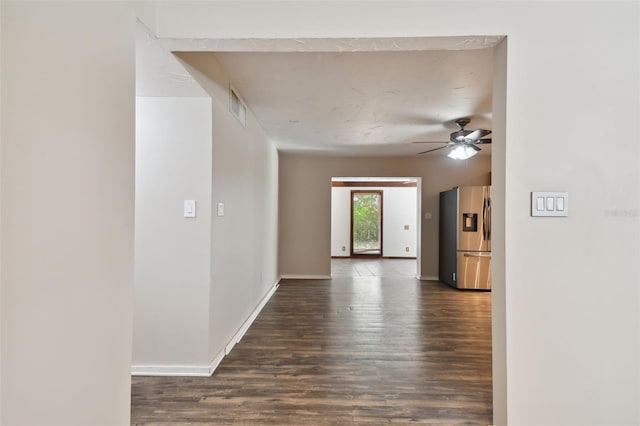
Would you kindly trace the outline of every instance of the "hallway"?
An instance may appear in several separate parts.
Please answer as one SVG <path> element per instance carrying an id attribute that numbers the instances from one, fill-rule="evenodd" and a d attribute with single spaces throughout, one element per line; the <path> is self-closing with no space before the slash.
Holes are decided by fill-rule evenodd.
<path id="1" fill-rule="evenodd" d="M 337 277 L 332 280 L 283 280 L 279 288 L 242 340 L 222 362 L 212 377 L 132 377 L 132 425 L 178 424 L 338 424 L 404 422 L 443 424 L 492 424 L 492 414 L 490 293 L 457 291 L 437 282 L 420 282 L 413 278 L 401 277 L 370 276 L 366 277 Z"/>

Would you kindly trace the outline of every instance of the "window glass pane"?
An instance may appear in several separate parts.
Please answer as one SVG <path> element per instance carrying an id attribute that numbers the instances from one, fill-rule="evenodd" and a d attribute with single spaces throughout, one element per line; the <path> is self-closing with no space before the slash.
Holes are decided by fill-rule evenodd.
<path id="1" fill-rule="evenodd" d="M 353 253 L 356 254 L 372 254 L 381 255 L 381 194 L 374 192 L 370 193 L 352 192 Z"/>

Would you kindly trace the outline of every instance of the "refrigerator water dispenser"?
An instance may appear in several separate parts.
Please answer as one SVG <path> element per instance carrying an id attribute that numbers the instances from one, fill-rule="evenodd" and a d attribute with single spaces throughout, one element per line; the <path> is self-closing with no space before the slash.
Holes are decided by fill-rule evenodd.
<path id="1" fill-rule="evenodd" d="M 478 230 L 478 214 L 476 213 L 463 213 L 463 232 L 477 232 Z"/>

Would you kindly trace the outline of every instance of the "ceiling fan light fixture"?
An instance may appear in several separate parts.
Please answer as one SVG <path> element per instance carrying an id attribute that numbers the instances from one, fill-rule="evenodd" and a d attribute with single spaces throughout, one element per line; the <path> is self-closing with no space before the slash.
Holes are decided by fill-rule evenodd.
<path id="1" fill-rule="evenodd" d="M 451 150 L 447 157 L 457 160 L 465 160 L 470 158 L 477 154 L 479 150 L 475 146 L 464 144 L 457 146 Z"/>

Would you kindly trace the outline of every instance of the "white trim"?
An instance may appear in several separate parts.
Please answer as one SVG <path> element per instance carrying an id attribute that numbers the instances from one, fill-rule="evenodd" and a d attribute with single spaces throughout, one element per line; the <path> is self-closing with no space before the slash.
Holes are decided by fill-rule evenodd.
<path id="1" fill-rule="evenodd" d="M 222 360 L 225 354 L 221 351 L 215 356 L 208 365 L 198 366 L 172 365 L 133 365 L 131 368 L 131 376 L 195 376 L 206 377 L 211 376 Z"/>
<path id="2" fill-rule="evenodd" d="M 242 339 L 246 332 L 260 313 L 261 311 L 273 295 L 279 286 L 279 283 L 275 283 L 270 289 L 240 328 L 234 335 L 229 343 L 225 347 L 225 354 L 229 354 L 235 345 Z"/>
<path id="3" fill-rule="evenodd" d="M 219 353 L 215 355 L 209 365 L 209 371 L 208 376 L 211 376 L 213 373 L 217 368 L 225 356 L 224 352 L 220 351 Z"/>
<path id="4" fill-rule="evenodd" d="M 224 349 L 214 356 L 208 365 L 195 366 L 175 365 L 132 365 L 131 370 L 131 376 L 199 376 L 206 377 L 211 376 L 225 356 L 229 354 L 236 344 L 240 341 L 261 311 L 273 295 L 279 286 L 279 283 L 275 283 L 259 303 L 232 338 L 230 342 L 226 345 Z"/>
<path id="5" fill-rule="evenodd" d="M 281 275 L 281 279 L 293 279 L 306 280 L 327 279 L 332 279 L 332 275 L 319 275 L 299 274 L 288 274 L 284 275 Z"/>
<path id="6" fill-rule="evenodd" d="M 418 278 L 422 281 L 439 281 L 439 277 L 435 276 L 421 276 Z"/>

